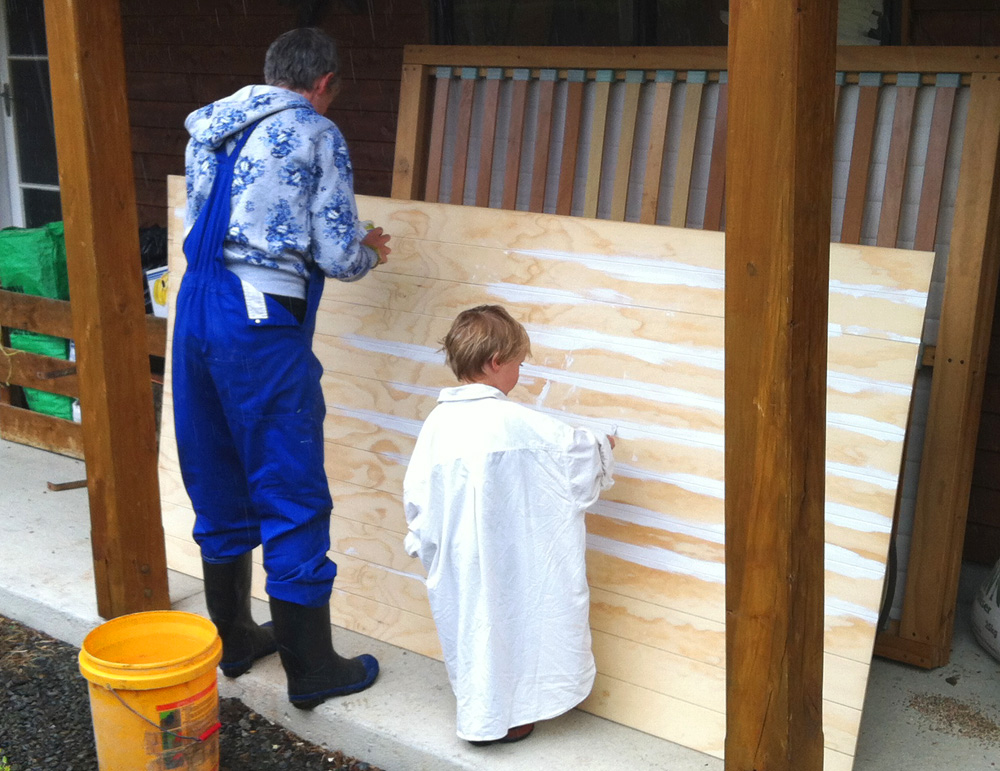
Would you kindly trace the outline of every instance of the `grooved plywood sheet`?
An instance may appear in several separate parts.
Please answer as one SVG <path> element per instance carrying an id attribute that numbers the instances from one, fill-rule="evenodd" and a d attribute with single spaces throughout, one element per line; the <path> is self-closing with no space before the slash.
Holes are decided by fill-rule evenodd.
<path id="1" fill-rule="evenodd" d="M 528 213 L 359 197 L 359 209 L 395 236 L 390 261 L 356 284 L 328 282 L 318 320 L 314 349 L 325 367 L 327 470 L 335 502 L 331 536 L 339 571 L 331 608 L 336 623 L 426 655 L 440 656 L 418 562 L 403 552 L 402 478 L 421 423 L 434 406 L 438 389 L 455 384 L 438 344 L 458 311 L 483 302 L 504 304 L 528 329 L 534 351 L 511 398 L 596 431 L 619 430 L 616 483 L 587 514 L 589 574 L 598 680 L 584 709 L 713 755 L 722 755 L 725 721 L 723 394 L 724 235 L 718 233 Z M 851 768 L 883 586 L 885 563 L 933 254 L 836 244 L 831 246 L 826 517 L 826 612 L 824 718 L 827 769 Z M 171 568 L 198 574 L 198 553 L 190 538 L 193 515 L 178 474 L 168 378 L 161 447 L 161 487 Z M 184 181 L 171 180 L 171 288 L 175 291 L 184 265 L 179 246 Z"/>

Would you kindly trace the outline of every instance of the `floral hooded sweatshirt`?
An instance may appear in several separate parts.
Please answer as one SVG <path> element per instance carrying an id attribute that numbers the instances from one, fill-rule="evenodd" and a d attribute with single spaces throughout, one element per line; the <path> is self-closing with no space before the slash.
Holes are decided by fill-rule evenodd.
<path id="1" fill-rule="evenodd" d="M 253 85 L 191 113 L 184 123 L 191 136 L 186 152 L 187 206 L 185 232 L 190 230 L 210 194 L 215 174 L 216 150 L 231 151 L 244 128 L 259 120 L 235 165 L 231 194 L 231 217 L 224 247 L 225 266 L 261 292 L 304 298 L 310 269 L 315 265 L 329 277 L 348 282 L 359 279 L 378 263 L 377 252 L 359 243 L 366 233 L 359 223 L 353 191 L 353 173 L 345 140 L 335 124 L 318 113 L 304 96 L 281 87 Z"/>

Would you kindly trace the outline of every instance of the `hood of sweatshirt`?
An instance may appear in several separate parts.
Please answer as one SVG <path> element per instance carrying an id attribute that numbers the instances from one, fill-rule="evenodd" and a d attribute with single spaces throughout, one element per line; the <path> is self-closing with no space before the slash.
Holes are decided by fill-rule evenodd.
<path id="1" fill-rule="evenodd" d="M 304 108 L 315 111 L 310 102 L 302 95 L 281 87 L 253 85 L 245 87 L 230 96 L 203 107 L 190 114 L 185 121 L 185 127 L 194 140 L 215 149 L 219 147 L 231 137 L 261 118 L 289 108 Z"/>

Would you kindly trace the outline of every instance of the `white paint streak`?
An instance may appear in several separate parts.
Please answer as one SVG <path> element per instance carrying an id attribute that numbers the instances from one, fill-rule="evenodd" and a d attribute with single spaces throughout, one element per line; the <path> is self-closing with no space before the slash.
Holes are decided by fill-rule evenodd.
<path id="1" fill-rule="evenodd" d="M 410 456 L 397 453 L 385 452 L 380 452 L 377 453 L 379 455 L 393 461 L 397 464 L 404 467 L 408 466 Z"/>
<path id="2" fill-rule="evenodd" d="M 827 473 L 831 475 L 873 483 L 885 489 L 895 491 L 898 484 L 898 474 L 891 473 L 869 468 L 861 468 L 840 463 L 827 462 L 826 467 Z"/>
<path id="3" fill-rule="evenodd" d="M 881 328 L 874 328 L 857 325 L 851 325 L 845 328 L 846 333 L 854 336 L 875 337 L 912 344 L 918 344 L 920 341 L 920 337 L 905 335 Z"/>
<path id="4" fill-rule="evenodd" d="M 911 289 L 894 289 L 879 285 L 871 285 L 851 284 L 836 280 L 830 280 L 830 293 L 844 295 L 862 299 L 881 299 L 894 303 L 918 308 L 922 311 L 926 307 L 927 293 Z"/>
<path id="5" fill-rule="evenodd" d="M 620 396 L 628 396 L 683 406 L 704 408 L 721 414 L 723 410 L 723 400 L 684 390 L 655 384 L 650 384 L 610 377 L 571 373 L 558 369 L 526 363 L 522 368 L 523 373 L 552 381 L 585 388 L 592 391 Z"/>
<path id="6" fill-rule="evenodd" d="M 503 282 L 491 283 L 485 287 L 489 294 L 509 302 L 536 304 L 561 304 L 578 305 L 588 302 L 588 298 L 569 290 L 550 288 L 541 289 L 533 287 Z"/>
<path id="7" fill-rule="evenodd" d="M 827 523 L 861 532 L 874 532 L 887 533 L 891 532 L 892 518 L 878 513 L 842 504 L 827 501 L 826 505 L 825 518 Z"/>
<path id="8" fill-rule="evenodd" d="M 857 375 L 833 371 L 828 371 L 827 388 L 843 393 L 850 394 L 866 393 L 897 394 L 909 397 L 912 388 L 910 384 L 895 383 L 887 381 L 879 381 Z"/>
<path id="9" fill-rule="evenodd" d="M 722 349 L 710 347 L 695 347 L 658 342 L 635 337 L 624 337 L 587 330 L 526 325 L 532 341 L 556 349 L 570 351 L 596 349 L 609 352 L 625 354 L 652 364 L 661 365 L 672 362 L 690 363 L 722 372 L 724 365 L 724 355 Z"/>
<path id="10" fill-rule="evenodd" d="M 538 396 L 535 400 L 535 404 L 537 408 L 542 408 L 551 387 L 551 381 L 546 380 L 541 391 Z"/>
<path id="11" fill-rule="evenodd" d="M 689 575 L 707 581 L 720 584 L 724 583 L 725 568 L 722 563 L 699 560 L 664 549 L 622 543 L 605 537 L 588 534 L 587 539 L 588 548 L 632 563 L 658 570 L 676 574 Z"/>
<path id="12" fill-rule="evenodd" d="M 415 438 L 419 433 L 422 424 L 420 420 L 403 418 L 376 411 L 355 409 L 339 404 L 334 404 L 327 407 L 328 412 L 336 411 L 342 414 L 359 419 L 381 428 Z"/>
<path id="13" fill-rule="evenodd" d="M 845 413 L 828 412 L 827 417 L 828 425 L 832 425 L 882 441 L 893 442 L 901 442 L 905 437 L 905 428 L 888 422 L 880 421 L 864 416 Z"/>
<path id="14" fill-rule="evenodd" d="M 724 483 L 718 479 L 690 474 L 676 473 L 660 473 L 638 468 L 629 464 L 615 463 L 615 476 L 621 476 L 646 481 L 660 482 L 673 485 L 694 493 L 707 495 L 720 500 L 724 498 Z"/>
<path id="15" fill-rule="evenodd" d="M 390 381 L 389 385 L 398 390 L 415 395 L 426 396 L 432 396 L 436 399 L 441 389 L 436 387 L 419 385 Z"/>
<path id="16" fill-rule="evenodd" d="M 567 263 L 600 272 L 615 279 L 638 283 L 668 286 L 682 286 L 723 291 L 724 287 L 724 270 L 664 260 L 617 256 L 612 261 L 605 255 L 593 255 L 547 250 L 516 251 L 515 253 L 540 259 Z"/>
<path id="17" fill-rule="evenodd" d="M 422 363 L 444 364 L 444 354 L 428 346 L 388 341 L 361 335 L 344 335 L 341 339 L 346 343 L 358 349 L 376 353 L 386 354 Z"/>
<path id="18" fill-rule="evenodd" d="M 846 548 L 828 543 L 825 546 L 825 564 L 827 570 L 851 578 L 880 580 L 884 577 L 885 567 L 883 563 L 863 557 Z"/>
<path id="19" fill-rule="evenodd" d="M 366 563 L 372 568 L 410 579 L 416 580 L 422 584 L 426 584 L 426 578 L 420 575 L 402 571 L 373 563 Z"/>
<path id="20" fill-rule="evenodd" d="M 858 604 L 843 600 L 840 598 L 828 596 L 825 601 L 825 614 L 829 617 L 854 617 L 873 625 L 877 623 L 878 619 L 878 612 Z"/>
<path id="21" fill-rule="evenodd" d="M 696 523 L 634 505 L 604 500 L 600 500 L 590 509 L 593 513 L 623 522 L 653 529 L 684 535 L 689 535 L 713 543 L 724 544 L 724 524 Z"/>

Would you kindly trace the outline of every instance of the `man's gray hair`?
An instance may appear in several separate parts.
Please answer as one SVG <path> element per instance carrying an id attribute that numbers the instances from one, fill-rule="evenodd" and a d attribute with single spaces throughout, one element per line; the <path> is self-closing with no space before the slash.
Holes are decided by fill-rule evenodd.
<path id="1" fill-rule="evenodd" d="M 318 78 L 330 72 L 339 73 L 339 59 L 335 41 L 323 31 L 314 27 L 304 27 L 291 30 L 282 34 L 269 47 L 265 57 L 264 76 L 267 85 L 281 86 L 295 90 L 310 90 Z"/>

